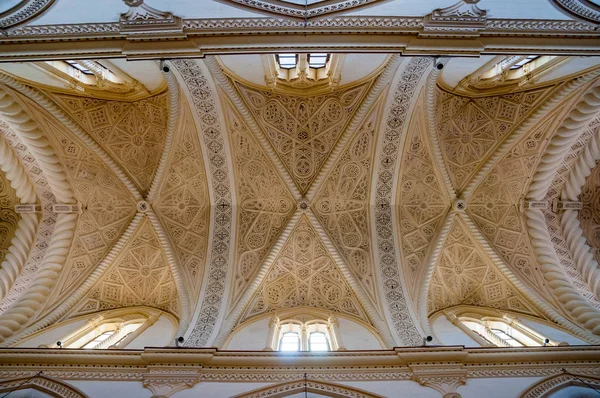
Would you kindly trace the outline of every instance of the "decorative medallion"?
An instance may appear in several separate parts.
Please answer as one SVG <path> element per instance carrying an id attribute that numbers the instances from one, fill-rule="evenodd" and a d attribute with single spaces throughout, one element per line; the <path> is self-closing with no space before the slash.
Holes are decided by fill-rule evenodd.
<path id="1" fill-rule="evenodd" d="M 55 0 L 22 0 L 20 1 L 12 1 L 2 2 L 0 5 L 0 29 L 6 29 L 26 22 L 39 15 L 49 8 L 53 4 Z"/>

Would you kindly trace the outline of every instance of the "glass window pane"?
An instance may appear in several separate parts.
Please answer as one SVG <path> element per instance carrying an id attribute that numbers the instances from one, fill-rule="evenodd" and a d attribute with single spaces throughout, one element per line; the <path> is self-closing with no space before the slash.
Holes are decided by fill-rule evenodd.
<path id="1" fill-rule="evenodd" d="M 511 346 L 514 347 L 521 347 L 524 345 L 523 344 L 510 335 L 503 331 L 499 329 L 493 329 L 495 328 L 491 329 L 499 338 L 503 340 Z"/>
<path id="2" fill-rule="evenodd" d="M 88 75 L 92 75 L 93 74 L 92 71 L 82 66 L 78 63 L 76 61 L 70 60 L 66 60 L 65 62 L 76 69 L 80 71 L 84 74 Z"/>
<path id="3" fill-rule="evenodd" d="M 315 332 L 310 334 L 309 343 L 310 347 L 310 351 L 328 351 L 329 347 L 327 339 L 325 334 L 321 332 Z"/>
<path id="4" fill-rule="evenodd" d="M 114 334 L 114 331 L 107 331 L 97 336 L 92 340 L 83 346 L 81 347 L 85 349 L 93 348 L 107 339 Z"/>
<path id="5" fill-rule="evenodd" d="M 296 67 L 297 59 L 297 58 L 296 54 L 279 54 L 277 57 L 278 62 L 280 67 L 286 69 L 288 69 Z"/>
<path id="6" fill-rule="evenodd" d="M 538 58 L 540 57 L 538 56 L 527 56 L 526 58 L 520 61 L 514 65 L 509 69 L 514 70 L 515 70 L 520 68 Z"/>
<path id="7" fill-rule="evenodd" d="M 280 341 L 280 351 L 289 351 L 287 352 L 294 351 L 299 351 L 299 337 L 297 333 L 289 332 L 288 333 L 284 333 Z"/>
<path id="8" fill-rule="evenodd" d="M 324 53 L 311 53 L 308 58 L 309 62 L 309 66 L 316 69 L 324 67 L 326 64 L 328 56 L 328 54 Z"/>

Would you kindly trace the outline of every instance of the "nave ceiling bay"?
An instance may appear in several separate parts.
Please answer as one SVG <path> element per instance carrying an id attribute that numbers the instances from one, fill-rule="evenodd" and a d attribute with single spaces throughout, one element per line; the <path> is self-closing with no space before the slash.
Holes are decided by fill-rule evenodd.
<path id="1" fill-rule="evenodd" d="M 429 318 L 458 305 L 497 309 L 549 322 L 586 341 L 600 343 L 599 211 L 598 207 L 600 143 L 600 58 L 558 56 L 483 56 L 475 59 L 416 57 L 381 54 L 278 54 L 228 55 L 162 61 L 72 60 L 0 64 L 0 346 L 12 346 L 60 322 L 109 310 L 146 306 L 162 311 L 178 321 L 177 336 L 184 336 L 187 347 L 222 346 L 240 324 L 297 308 L 346 317 L 374 331 L 384 346 L 420 345 L 424 336 L 433 335 Z"/>

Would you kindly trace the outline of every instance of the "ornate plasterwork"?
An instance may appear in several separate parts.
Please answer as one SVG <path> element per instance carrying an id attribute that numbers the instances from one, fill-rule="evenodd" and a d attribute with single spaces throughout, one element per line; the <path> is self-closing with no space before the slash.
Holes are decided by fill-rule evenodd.
<path id="1" fill-rule="evenodd" d="M 26 22 L 38 16 L 51 6 L 55 0 L 27 0 L 18 2 L 18 4 L 5 11 L 0 14 L 0 29 L 5 30 Z"/>
<path id="2" fill-rule="evenodd" d="M 305 20 L 326 15 L 332 13 L 351 9 L 380 1 L 381 0 L 338 0 L 330 1 L 322 0 L 310 1 L 305 4 L 292 0 L 226 0 L 228 1 L 246 6 L 261 11 L 277 14 L 284 17 L 291 17 Z"/>
<path id="3" fill-rule="evenodd" d="M 595 24 L 600 24 L 600 7 L 589 0 L 549 0 L 554 4 L 562 11 L 569 16 Z"/>
<path id="4" fill-rule="evenodd" d="M 322 381 L 308 380 L 298 380 L 267 387 L 257 390 L 235 396 L 234 398 L 254 398 L 279 397 L 283 395 L 287 396 L 304 392 L 310 392 L 311 394 L 327 394 L 327 396 L 333 396 L 337 398 L 380 398 L 381 396 L 357 389 L 332 383 L 327 383 Z"/>
<path id="5" fill-rule="evenodd" d="M 363 120 L 363 124 L 359 128 L 353 139 L 342 153 L 329 175 L 324 181 L 311 206 L 317 218 L 339 250 L 373 302 L 378 302 L 375 271 L 373 265 L 371 249 L 369 214 L 369 195 L 371 191 L 372 169 L 376 138 L 383 105 L 381 100 Z"/>
<path id="6" fill-rule="evenodd" d="M 354 293 L 307 218 L 302 217 L 291 234 L 275 262 L 267 273 L 261 285 L 248 305 L 246 312 L 241 322 L 248 318 L 265 312 L 298 307 L 312 307 L 326 309 L 360 318 L 369 323 L 364 311 Z"/>
<path id="7" fill-rule="evenodd" d="M 520 140 L 510 151 L 507 155 L 494 166 L 470 198 L 467 211 L 483 234 L 501 257 L 508 264 L 532 286 L 543 291 L 543 279 L 536 270 L 537 262 L 527 234 L 527 225 L 520 208 L 520 201 L 525 193 L 532 175 L 539 160 L 540 155 L 546 144 L 545 139 L 551 131 L 551 127 L 557 118 L 557 113 L 552 116 L 548 116 Z"/>
<path id="8" fill-rule="evenodd" d="M 583 234 L 597 262 L 600 260 L 600 172 L 600 167 L 596 166 L 587 178 L 584 186 L 582 187 L 580 199 L 583 204 L 583 208 L 580 212 L 579 217 Z"/>
<path id="9" fill-rule="evenodd" d="M 429 313 L 457 305 L 463 304 L 502 309 L 535 315 L 539 314 L 516 290 L 504 276 L 478 249 L 476 243 L 459 217 L 455 217 L 446 239 L 436 269 L 432 278 L 429 293 L 428 307 Z"/>
<path id="10" fill-rule="evenodd" d="M 191 346 L 205 346 L 214 331 L 223 301 L 227 275 L 230 261 L 230 253 L 233 217 L 232 198 L 230 183 L 230 174 L 225 147 L 226 134 L 219 118 L 216 96 L 205 75 L 205 71 L 195 60 L 178 60 L 173 62 L 174 69 L 178 72 L 178 79 L 181 83 L 182 89 L 186 91 L 197 123 L 197 127 L 207 153 L 208 162 L 207 173 L 214 177 L 210 181 L 212 192 L 211 223 L 213 223 L 209 257 L 205 270 L 208 274 L 204 279 L 205 290 L 197 305 L 197 316 L 185 344 Z"/>
<path id="11" fill-rule="evenodd" d="M 136 213 L 135 202 L 130 194 L 108 167 L 82 142 L 54 120 L 47 116 L 41 114 L 37 116 L 43 130 L 53 132 L 49 137 L 52 141 L 73 189 L 76 198 L 82 207 L 74 237 L 65 266 L 53 295 L 54 300 L 59 300 L 79 285 L 99 263 L 122 235 Z"/>
<path id="12" fill-rule="evenodd" d="M 133 102 L 107 101 L 90 98 L 59 94 L 54 94 L 53 99 L 89 134 L 96 140 L 98 144 L 116 160 L 135 182 L 139 189 L 143 192 L 148 191 L 161 155 L 167 128 L 168 112 L 165 93 L 142 100 Z"/>
<path id="13" fill-rule="evenodd" d="M 11 184 L 4 172 L 0 171 L 0 264 L 5 260 L 9 248 L 17 230 L 18 224 L 21 217 L 18 213 L 15 212 L 14 206 L 20 203 L 15 191 L 11 186 Z M 3 153 L 0 149 L 0 155 Z"/>
<path id="14" fill-rule="evenodd" d="M 457 191 L 461 191 L 493 151 L 509 136 L 512 131 L 536 106 L 544 96 L 546 90 L 542 89 L 499 96 L 486 97 L 473 99 L 452 94 L 439 89 L 437 95 L 436 113 L 437 117 L 437 127 L 443 156 L 448 166 L 448 170 L 454 187 Z"/>
<path id="15" fill-rule="evenodd" d="M 0 383 L 0 392 L 5 392 L 8 396 L 11 392 L 27 389 L 32 389 L 55 397 L 66 398 L 87 398 L 87 396 L 77 389 L 64 382 L 57 380 L 41 374 L 39 373 L 28 376 L 3 380 Z"/>
<path id="16" fill-rule="evenodd" d="M 279 176 L 275 169 L 232 106 L 228 105 L 225 109 L 228 117 L 228 125 L 236 179 L 239 211 L 239 225 L 237 245 L 236 269 L 233 284 L 233 303 L 237 300 L 252 280 L 264 258 L 287 224 L 295 210 L 296 206 L 294 199 Z"/>
<path id="17" fill-rule="evenodd" d="M 422 345 L 422 338 L 416 327 L 408 307 L 401 281 L 401 267 L 396 248 L 397 242 L 394 233 L 394 217 L 392 213 L 393 193 L 398 158 L 401 154 L 401 140 L 406 128 L 409 109 L 422 77 L 427 72 L 431 65 L 431 60 L 427 58 L 413 58 L 405 65 L 401 65 L 396 85 L 391 94 L 391 104 L 386 117 L 383 133 L 380 139 L 380 151 L 376 172 L 375 200 L 374 213 L 376 222 L 375 227 L 376 257 L 383 289 L 383 294 L 395 330 L 403 345 Z"/>
<path id="18" fill-rule="evenodd" d="M 162 186 L 158 194 L 154 208 L 171 240 L 176 255 L 184 275 L 184 281 L 194 299 L 198 296 L 204 272 L 204 267 L 207 255 L 209 221 L 210 213 L 208 187 L 198 133 L 189 106 L 185 103 L 182 108 Z"/>
<path id="19" fill-rule="evenodd" d="M 522 394 L 520 398 L 535 398 L 548 397 L 568 386 L 578 386 L 590 388 L 590 394 L 592 394 L 592 388 L 597 392 L 600 387 L 600 379 L 597 377 L 591 377 L 587 375 L 577 373 L 573 374 L 563 372 L 562 374 L 554 375 L 544 379 L 536 383 Z"/>
<path id="20" fill-rule="evenodd" d="M 164 252 L 158 237 L 149 220 L 144 219 L 130 239 L 123 251 L 90 291 L 87 296 L 73 312 L 71 316 L 79 315 L 109 309 L 132 306 L 145 306 L 158 308 L 177 315 L 179 311 L 179 300 L 176 287 Z"/>
<path id="21" fill-rule="evenodd" d="M 358 107 L 368 88 L 366 84 L 325 95 L 311 96 L 299 96 L 285 95 L 254 89 L 238 83 L 237 88 L 280 159 L 290 174 L 299 190 L 303 193 L 307 191 L 330 154 L 348 122 Z"/>
<path id="22" fill-rule="evenodd" d="M 427 144 L 426 124 L 423 98 L 419 99 L 411 117 L 411 123 L 407 133 L 399 179 L 396 203 L 398 207 L 398 221 L 403 274 L 407 282 L 408 289 L 413 299 L 416 298 L 424 270 L 424 266 L 430 252 L 432 243 L 442 225 L 444 217 L 450 206 L 449 200 L 445 197 L 444 188 L 436 173 L 434 160 Z"/>

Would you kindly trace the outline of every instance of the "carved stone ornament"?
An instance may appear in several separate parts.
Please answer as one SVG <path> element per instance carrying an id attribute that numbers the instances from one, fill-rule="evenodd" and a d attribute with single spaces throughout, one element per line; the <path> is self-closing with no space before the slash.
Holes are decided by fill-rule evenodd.
<path id="1" fill-rule="evenodd" d="M 487 20 L 486 15 L 486 11 L 481 9 L 477 6 L 478 0 L 461 0 L 454 5 L 441 9 L 437 9 L 425 17 L 423 23 L 423 31 L 421 35 L 430 36 L 442 32 L 446 35 L 450 33 L 455 33 L 461 35 L 478 35 L 480 30 L 485 29 Z"/>
<path id="2" fill-rule="evenodd" d="M 19 2 L 16 6 L 12 7 L 7 10 L 0 6 L 0 30 L 10 28 L 28 21 L 44 12 L 53 4 L 55 0 L 27 0 Z"/>
<path id="3" fill-rule="evenodd" d="M 226 0 L 232 2 L 263 11 L 276 14 L 282 16 L 295 18 L 308 19 L 340 11 L 345 11 L 365 5 L 375 3 L 382 0 L 343 0 L 325 1 L 326 0 L 308 1 L 306 5 L 296 1 L 288 0 Z"/>
<path id="4" fill-rule="evenodd" d="M 549 0 L 560 10 L 571 17 L 596 24 L 600 24 L 600 6 L 588 0 Z"/>
<path id="5" fill-rule="evenodd" d="M 184 38 L 182 18 L 175 16 L 171 13 L 158 10 L 144 3 L 144 0 L 123 0 L 126 5 L 130 7 L 126 13 L 121 14 L 120 21 L 120 28 L 121 34 L 125 35 L 128 39 L 147 39 L 153 36 L 164 36 Z"/>

